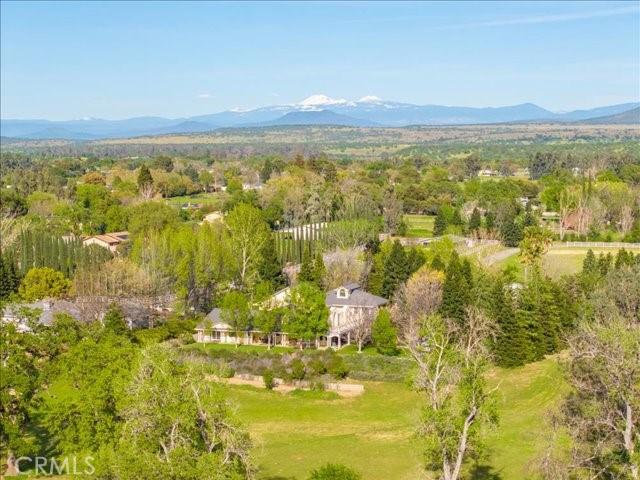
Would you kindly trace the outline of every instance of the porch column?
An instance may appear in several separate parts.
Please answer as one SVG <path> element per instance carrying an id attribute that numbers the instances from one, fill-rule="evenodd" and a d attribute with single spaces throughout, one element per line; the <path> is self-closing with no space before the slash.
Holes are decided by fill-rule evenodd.
<path id="1" fill-rule="evenodd" d="M 347 345 L 350 345 L 350 330 L 347 334 Z"/>
<path id="2" fill-rule="evenodd" d="M 337 338 L 338 338 L 338 349 L 340 349 L 342 345 L 341 342 L 341 334 L 339 334 Z"/>

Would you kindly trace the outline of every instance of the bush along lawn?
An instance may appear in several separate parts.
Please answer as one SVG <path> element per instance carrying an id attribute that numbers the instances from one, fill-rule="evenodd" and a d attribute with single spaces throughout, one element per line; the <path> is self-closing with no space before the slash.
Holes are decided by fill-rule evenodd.
<path id="1" fill-rule="evenodd" d="M 314 350 L 274 349 L 270 350 L 257 346 L 244 346 L 237 348 L 233 346 L 192 344 L 184 347 L 182 351 L 183 357 L 196 361 L 210 364 L 214 368 L 221 369 L 231 376 L 235 373 L 257 375 L 263 375 L 265 371 L 271 371 L 277 378 L 290 379 L 310 379 L 323 375 L 328 375 L 338 380 L 347 377 L 357 380 L 404 382 L 410 376 L 413 366 L 412 360 L 405 356 L 386 356 L 375 353 L 372 349 L 360 354 L 352 351 Z M 293 367 L 300 368 L 301 363 L 305 372 L 299 373 L 293 371 Z M 294 378 L 301 375 L 303 378 Z"/>

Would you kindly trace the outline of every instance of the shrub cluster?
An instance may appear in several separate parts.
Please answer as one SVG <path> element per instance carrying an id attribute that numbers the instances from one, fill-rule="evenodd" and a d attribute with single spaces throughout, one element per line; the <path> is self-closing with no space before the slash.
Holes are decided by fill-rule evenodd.
<path id="1" fill-rule="evenodd" d="M 281 378 L 288 382 L 311 380 L 322 377 L 330 376 L 336 379 L 344 379 L 349 374 L 349 370 L 342 356 L 330 350 L 320 351 L 299 351 L 288 353 L 281 353 L 267 350 L 261 351 L 256 351 L 212 349 L 206 353 L 199 350 L 189 350 L 188 356 L 192 360 L 209 362 L 217 366 L 216 370 L 228 368 L 238 373 L 262 376 L 267 385 L 267 378 Z"/>

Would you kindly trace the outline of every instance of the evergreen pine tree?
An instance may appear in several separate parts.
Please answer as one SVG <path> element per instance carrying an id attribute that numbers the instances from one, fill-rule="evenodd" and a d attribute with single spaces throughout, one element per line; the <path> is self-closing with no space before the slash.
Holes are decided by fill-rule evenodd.
<path id="1" fill-rule="evenodd" d="M 261 250 L 260 260 L 258 264 L 258 273 L 261 280 L 270 282 L 275 291 L 281 288 L 285 285 L 285 277 L 282 271 L 278 257 L 273 236 L 269 235 Z"/>
<path id="2" fill-rule="evenodd" d="M 470 262 L 466 257 L 461 264 L 461 273 L 465 281 L 468 290 L 472 290 L 474 287 L 473 275 Z"/>
<path id="3" fill-rule="evenodd" d="M 372 256 L 371 265 L 371 269 L 367 277 L 366 288 L 368 291 L 375 295 L 381 296 L 382 294 L 385 266 L 385 261 L 383 253 L 379 252 Z"/>
<path id="4" fill-rule="evenodd" d="M 447 222 L 442 209 L 440 209 L 435 219 L 434 223 L 433 236 L 439 236 L 443 235 L 446 231 L 447 227 Z"/>
<path id="5" fill-rule="evenodd" d="M 528 206 L 523 221 L 523 227 L 536 226 L 538 225 L 537 219 Z"/>
<path id="6" fill-rule="evenodd" d="M 386 258 L 384 266 L 384 273 L 382 287 L 382 296 L 386 298 L 391 299 L 399 286 L 406 281 L 409 275 L 408 271 L 407 256 L 400 242 L 396 240 L 393 245 L 389 256 Z"/>
<path id="7" fill-rule="evenodd" d="M 142 189 L 149 185 L 153 185 L 153 179 L 150 171 L 146 164 L 143 164 L 140 169 L 137 179 L 137 182 L 139 189 Z"/>
<path id="8" fill-rule="evenodd" d="M 481 225 L 481 216 L 479 210 L 475 207 L 470 217 L 469 222 L 468 228 L 470 232 L 473 232 L 478 231 Z"/>
<path id="9" fill-rule="evenodd" d="M 441 271 L 445 271 L 445 265 L 438 254 L 437 253 L 433 259 L 432 258 L 431 265 L 431 269 Z"/>
<path id="10" fill-rule="evenodd" d="M 498 327 L 498 332 L 492 346 L 492 350 L 495 357 L 496 364 L 503 367 L 514 367 L 524 365 L 527 361 L 529 356 L 529 350 L 520 320 L 520 318 L 516 313 L 513 302 L 513 292 L 500 280 L 495 283 L 492 294 L 492 300 L 491 313 L 495 320 Z"/>
<path id="11" fill-rule="evenodd" d="M 585 274 L 589 275 L 594 274 L 598 272 L 598 262 L 593 251 L 594 250 L 589 249 L 583 262 L 583 266 L 582 271 Z"/>
<path id="12" fill-rule="evenodd" d="M 315 258 L 313 268 L 313 281 L 320 289 L 324 289 L 324 281 L 326 270 L 322 254 L 319 252 L 317 252 Z"/>
<path id="13" fill-rule="evenodd" d="M 488 230 L 492 230 L 495 226 L 495 216 L 492 211 L 487 211 L 485 214 L 485 228 Z"/>
<path id="14" fill-rule="evenodd" d="M 309 246 L 304 249 L 300 271 L 296 279 L 300 282 L 314 282 L 314 271 L 313 258 Z"/>
<path id="15" fill-rule="evenodd" d="M 618 252 L 616 256 L 614 266 L 615 264 L 615 269 L 619 269 L 623 267 L 623 266 L 632 265 L 633 263 L 633 257 L 632 255 L 630 260 L 628 257 L 628 252 L 623 248 L 618 251 Z"/>
<path id="16" fill-rule="evenodd" d="M 600 273 L 601 276 L 606 276 L 611 266 L 611 262 L 612 258 L 610 253 L 606 255 L 605 255 L 601 253 L 599 256 L 598 261 L 598 266 Z"/>
<path id="17" fill-rule="evenodd" d="M 417 271 L 421 267 L 423 266 L 426 260 L 422 252 L 422 250 L 416 247 L 412 247 L 409 251 L 407 255 L 407 262 L 406 260 L 407 268 L 407 278 Z"/>
<path id="18" fill-rule="evenodd" d="M 510 218 L 505 219 L 502 225 L 501 230 L 502 239 L 504 244 L 509 247 L 517 247 L 522 239 L 523 237 L 522 229 L 515 223 L 515 219 L 512 217 L 508 217 Z"/>
<path id="19" fill-rule="evenodd" d="M 453 225 L 460 226 L 464 225 L 464 222 L 462 218 L 458 209 L 454 209 L 452 217 L 451 222 Z"/>
<path id="20" fill-rule="evenodd" d="M 454 251 L 451 256 L 450 261 L 446 269 L 442 290 L 442 301 L 440 309 L 442 315 L 448 318 L 455 320 L 460 324 L 464 323 L 465 313 L 465 309 L 468 304 L 470 293 L 458 254 Z"/>

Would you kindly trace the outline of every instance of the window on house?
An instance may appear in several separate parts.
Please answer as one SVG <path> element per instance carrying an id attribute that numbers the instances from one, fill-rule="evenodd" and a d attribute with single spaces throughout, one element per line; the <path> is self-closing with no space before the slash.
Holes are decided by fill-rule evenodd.
<path id="1" fill-rule="evenodd" d="M 345 288 L 341 288 L 339 289 L 338 290 L 338 295 L 337 293 L 338 298 L 348 298 L 348 293 L 346 289 Z"/>

